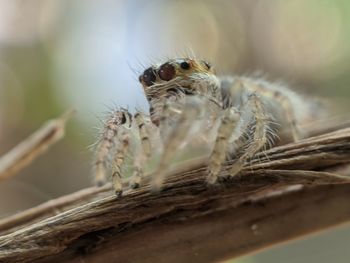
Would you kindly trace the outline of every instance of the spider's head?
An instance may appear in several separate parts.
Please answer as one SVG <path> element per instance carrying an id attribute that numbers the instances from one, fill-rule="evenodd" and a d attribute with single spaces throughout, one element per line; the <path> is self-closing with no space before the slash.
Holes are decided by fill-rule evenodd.
<path id="1" fill-rule="evenodd" d="M 148 68 L 139 76 L 139 80 L 143 87 L 147 98 L 150 102 L 154 99 L 157 99 L 180 95 L 192 95 L 199 94 L 214 97 L 218 96 L 216 95 L 219 84 L 218 80 L 214 73 L 213 69 L 209 63 L 203 60 L 199 60 L 184 58 L 172 59 L 162 64 L 154 65 Z"/>
<path id="2" fill-rule="evenodd" d="M 165 101 L 176 101 L 182 97 L 195 95 L 204 96 L 211 100 L 220 101 L 221 95 L 219 88 L 219 81 L 209 63 L 203 60 L 199 60 L 186 58 L 181 58 L 179 59 L 171 59 L 162 64 L 154 65 L 148 68 L 140 75 L 139 80 L 143 87 L 145 94 L 150 105 L 150 114 L 153 123 L 157 125 L 162 112 Z"/>

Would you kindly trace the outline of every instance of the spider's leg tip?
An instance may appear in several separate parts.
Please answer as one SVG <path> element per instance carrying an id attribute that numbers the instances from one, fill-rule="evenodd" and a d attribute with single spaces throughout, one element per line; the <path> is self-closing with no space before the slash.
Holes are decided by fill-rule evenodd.
<path id="1" fill-rule="evenodd" d="M 207 183 L 207 189 L 211 191 L 217 191 L 222 189 L 222 184 L 219 183 L 219 180 L 216 180 L 215 183 Z"/>
<path id="2" fill-rule="evenodd" d="M 129 182 L 129 186 L 131 189 L 135 189 L 140 187 L 141 185 L 142 177 L 142 173 L 136 173 L 136 174 L 132 176 Z"/>
<path id="3" fill-rule="evenodd" d="M 95 183 L 96 186 L 98 187 L 102 187 L 105 183 L 105 181 L 103 180 L 97 180 Z"/>
<path id="4" fill-rule="evenodd" d="M 218 177 L 214 175 L 210 172 L 209 173 L 207 177 L 206 181 L 209 186 L 214 185 L 218 182 L 217 181 Z"/>
<path id="5" fill-rule="evenodd" d="M 118 198 L 122 197 L 123 191 L 121 190 L 115 190 L 115 194 L 117 197 Z"/>
<path id="6" fill-rule="evenodd" d="M 139 188 L 140 187 L 140 183 L 135 182 L 131 182 L 130 184 L 130 188 L 133 189 Z"/>
<path id="7" fill-rule="evenodd" d="M 156 185 L 151 185 L 150 190 L 151 193 L 154 194 L 159 194 L 161 191 L 161 187 Z"/>

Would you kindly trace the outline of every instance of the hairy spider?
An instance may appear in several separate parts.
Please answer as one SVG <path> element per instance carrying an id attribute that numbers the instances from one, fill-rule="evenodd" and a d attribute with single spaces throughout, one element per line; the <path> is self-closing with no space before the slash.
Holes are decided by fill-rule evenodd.
<path id="1" fill-rule="evenodd" d="M 159 162 L 151 182 L 152 190 L 160 190 L 164 179 L 164 173 L 173 157 L 181 147 L 202 139 L 208 147 L 208 173 L 207 180 L 208 184 L 214 184 L 220 176 L 220 169 L 227 158 L 234 161 L 230 169 L 230 176 L 234 176 L 239 173 L 245 164 L 254 154 L 274 145 L 276 141 L 283 142 L 299 140 L 302 135 L 298 126 L 316 117 L 315 110 L 315 104 L 308 101 L 281 84 L 268 82 L 258 77 L 218 77 L 209 63 L 203 60 L 184 58 L 179 59 L 171 59 L 162 64 L 154 65 L 145 70 L 139 78 L 150 106 L 150 114 L 145 114 L 139 111 L 132 115 L 124 109 L 114 111 L 106 122 L 97 146 L 94 164 L 96 182 L 100 184 L 104 183 L 110 166 L 112 170 L 112 179 L 114 189 L 119 196 L 122 192 L 121 174 L 126 153 L 132 151 L 134 172 L 129 182 L 131 187 L 136 187 L 140 185 L 143 174 L 143 168 L 147 160 L 158 151 L 159 157 Z"/>

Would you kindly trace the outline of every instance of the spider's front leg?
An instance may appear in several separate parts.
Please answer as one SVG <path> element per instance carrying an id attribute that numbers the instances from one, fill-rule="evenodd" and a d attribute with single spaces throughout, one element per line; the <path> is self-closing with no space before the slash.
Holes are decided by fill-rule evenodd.
<path id="1" fill-rule="evenodd" d="M 122 193 L 121 171 L 124 163 L 125 155 L 128 150 L 130 137 L 131 125 L 132 119 L 130 113 L 126 110 L 119 110 L 112 112 L 111 116 L 106 121 L 102 131 L 101 136 L 96 146 L 94 161 L 94 172 L 96 185 L 102 186 L 106 181 L 108 172 L 112 169 L 112 176 L 113 186 L 118 196 Z"/>
<path id="2" fill-rule="evenodd" d="M 214 147 L 210 156 L 209 161 L 209 168 L 208 166 L 209 171 L 207 181 L 209 184 L 213 184 L 217 181 L 218 175 L 222 167 L 222 165 L 226 158 L 228 152 L 229 146 L 228 148 L 228 143 L 233 131 L 236 127 L 239 120 L 240 115 L 238 113 L 235 108 L 232 107 L 225 110 L 223 117 L 222 115 L 221 123 L 218 130 L 215 142 Z"/>
<path id="3" fill-rule="evenodd" d="M 229 176 L 234 176 L 241 171 L 246 161 L 263 148 L 266 144 L 270 135 L 268 132 L 269 119 L 266 114 L 262 101 L 255 93 L 251 93 L 245 97 L 247 97 L 245 104 L 241 107 L 239 117 L 233 108 L 228 109 L 222 119 L 221 124 L 218 130 L 216 141 L 209 161 L 209 171 L 207 179 L 209 184 L 214 184 L 217 180 L 223 164 L 227 156 L 231 153 L 229 145 L 230 145 L 231 140 L 234 147 L 234 150 L 238 152 L 238 147 L 244 147 L 244 153 L 239 156 L 230 168 Z M 253 127 L 253 135 L 250 131 L 245 131 L 249 127 Z M 247 139 L 247 141 L 241 141 Z"/>
<path id="4" fill-rule="evenodd" d="M 160 190 L 162 185 L 165 178 L 165 173 L 173 156 L 176 154 L 178 149 L 183 146 L 189 142 L 189 136 L 196 128 L 195 122 L 201 119 L 204 112 L 206 108 L 206 105 L 208 102 L 206 98 L 202 96 L 189 96 L 182 99 L 184 100 L 180 103 L 181 107 L 181 111 L 179 113 L 179 102 L 175 102 L 176 105 L 167 104 L 168 109 L 164 113 L 169 117 L 169 112 L 171 112 L 173 108 L 179 115 L 175 121 L 174 125 L 167 125 L 169 126 L 162 125 L 163 129 L 169 129 L 171 130 L 161 132 L 164 134 L 164 146 L 162 155 L 160 161 L 151 181 L 151 185 L 152 191 L 156 192 Z"/>
<path id="5" fill-rule="evenodd" d="M 134 163 L 133 165 L 134 171 L 132 176 L 129 182 L 130 188 L 136 188 L 140 186 L 144 174 L 143 172 L 144 166 L 146 162 L 151 156 L 152 146 L 150 138 L 150 133 L 147 127 L 147 121 L 145 116 L 142 112 L 138 111 L 134 116 L 134 123 L 137 127 L 138 133 L 139 133 L 140 145 L 135 153 Z"/>

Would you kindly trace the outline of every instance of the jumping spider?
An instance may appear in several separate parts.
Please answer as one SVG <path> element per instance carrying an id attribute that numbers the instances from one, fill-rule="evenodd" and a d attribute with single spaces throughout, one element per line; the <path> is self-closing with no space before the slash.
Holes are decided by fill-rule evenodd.
<path id="1" fill-rule="evenodd" d="M 186 58 L 179 59 L 171 59 L 162 64 L 154 65 L 145 70 L 139 78 L 150 106 L 150 114 L 147 115 L 139 111 L 132 115 L 124 109 L 114 111 L 106 122 L 97 146 L 94 164 L 96 181 L 99 185 L 105 182 L 109 167 L 113 170 L 112 174 L 113 188 L 119 196 L 122 192 L 121 172 L 126 154 L 130 149 L 131 142 L 138 145 L 133 151 L 134 167 L 134 172 L 129 182 L 131 187 L 136 187 L 140 185 L 143 174 L 143 168 L 147 160 L 152 156 L 157 148 L 160 152 L 160 159 L 151 182 L 152 190 L 160 190 L 164 179 L 164 171 L 179 148 L 191 143 L 199 138 L 204 138 L 209 148 L 208 155 L 208 173 L 207 180 L 208 184 L 214 184 L 220 176 L 220 169 L 227 158 L 234 160 L 229 176 L 234 176 L 240 172 L 246 162 L 255 154 L 276 144 L 276 138 L 280 141 L 296 141 L 302 137 L 299 125 L 309 121 L 314 118 L 313 109 L 314 105 L 281 84 L 270 83 L 258 77 L 218 77 L 209 63 L 202 60 Z M 157 137 L 159 140 L 152 140 L 151 137 Z"/>

